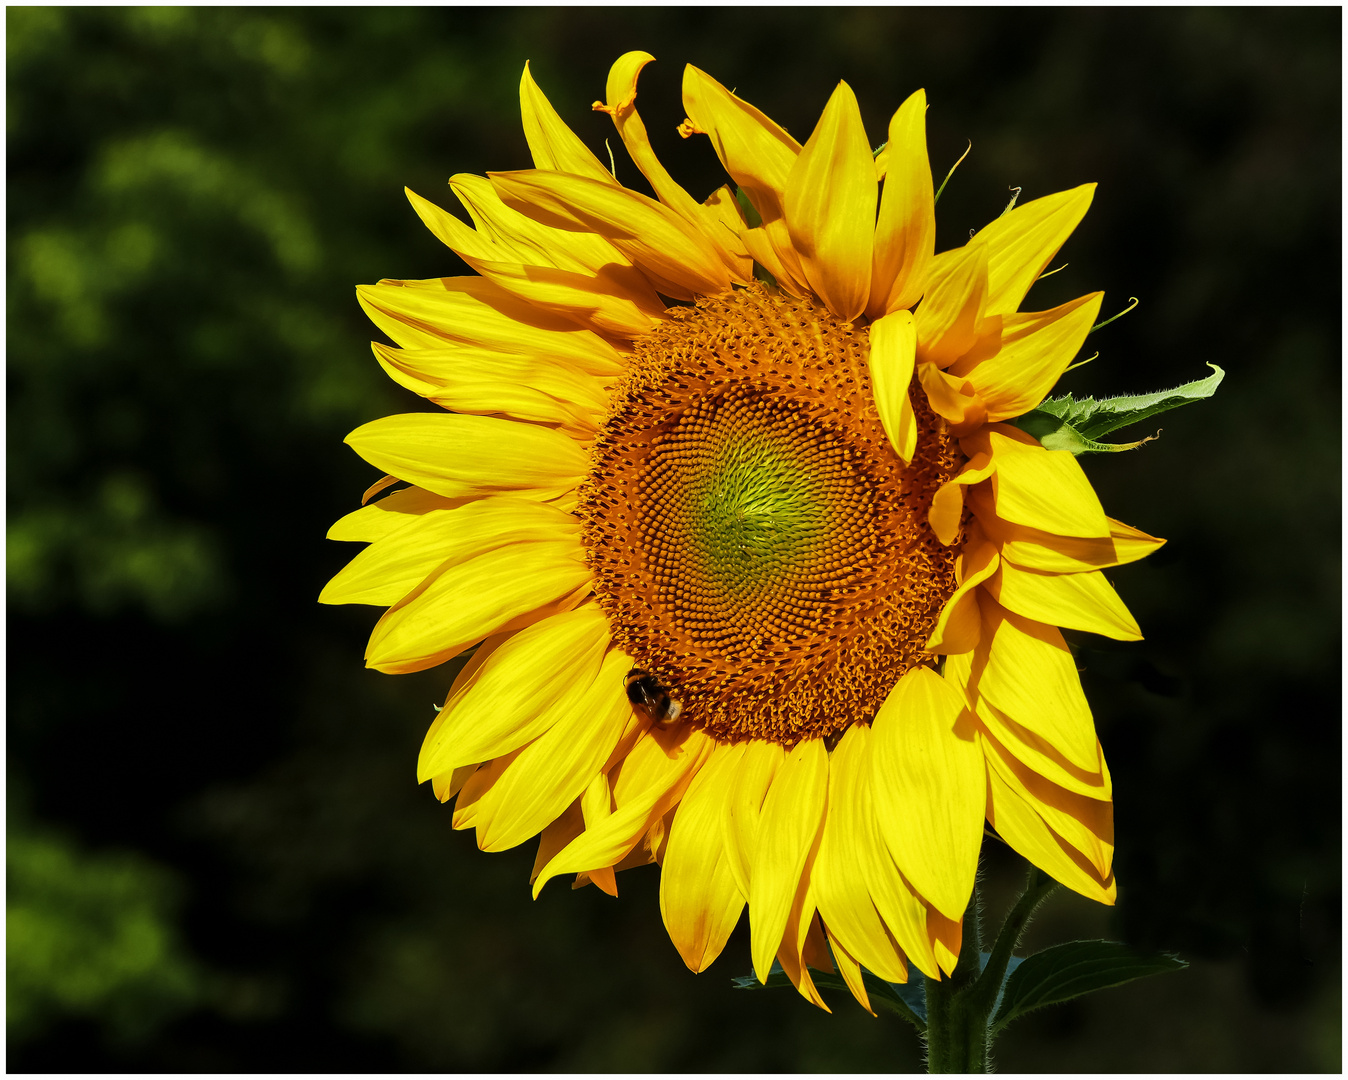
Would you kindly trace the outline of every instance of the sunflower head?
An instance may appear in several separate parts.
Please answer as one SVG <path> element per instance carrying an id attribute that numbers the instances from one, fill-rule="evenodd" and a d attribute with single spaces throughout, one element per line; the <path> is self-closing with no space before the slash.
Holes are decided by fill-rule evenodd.
<path id="1" fill-rule="evenodd" d="M 655 197 L 627 189 L 564 124 L 525 68 L 520 105 L 535 169 L 450 180 L 472 224 L 409 192 L 418 214 L 476 275 L 362 287 L 361 304 L 397 347 L 374 345 L 388 374 L 445 410 L 374 420 L 347 441 L 401 487 L 340 520 L 329 535 L 370 544 L 325 588 L 322 600 L 386 606 L 366 653 L 372 668 L 419 671 L 472 649 L 424 742 L 418 773 L 488 851 L 539 838 L 534 890 L 563 872 L 616 894 L 615 869 L 661 863 L 661 911 L 675 945 L 694 971 L 711 963 L 748 906 L 753 963 L 762 979 L 775 957 L 802 993 L 822 1005 L 808 968 L 838 969 L 865 1005 L 861 968 L 904 982 L 910 961 L 931 978 L 953 969 L 985 827 L 1071 888 L 1108 904 L 1114 898 L 1110 780 L 1062 627 L 1136 639 L 1139 631 L 1101 571 L 1146 555 L 1161 542 L 1107 517 L 1075 460 L 1007 424 L 1039 404 L 1076 355 L 1100 308 L 1099 292 L 1046 311 L 1019 311 L 1028 290 L 1089 207 L 1093 184 L 1015 206 L 959 248 L 937 254 L 922 90 L 901 103 L 875 156 L 851 89 L 840 83 L 804 144 L 696 67 L 685 69 L 683 135 L 709 139 L 732 181 L 698 202 L 658 162 L 635 104 L 645 52 L 620 57 L 599 103 Z"/>

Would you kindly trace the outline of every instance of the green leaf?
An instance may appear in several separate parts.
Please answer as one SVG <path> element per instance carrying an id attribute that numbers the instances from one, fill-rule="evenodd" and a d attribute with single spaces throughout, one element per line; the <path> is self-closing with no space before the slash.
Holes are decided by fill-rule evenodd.
<path id="1" fill-rule="evenodd" d="M 1036 409 L 1011 422 L 1039 440 L 1049 450 L 1068 450 L 1074 454 L 1096 452 L 1115 452 L 1136 448 L 1156 436 L 1126 443 L 1106 443 L 1099 440 L 1103 435 L 1184 405 L 1211 397 L 1224 378 L 1224 370 L 1209 362 L 1214 374 L 1168 391 L 1100 400 L 1089 398 L 1076 401 L 1071 394 L 1045 401 Z"/>
<path id="2" fill-rule="evenodd" d="M 1004 987 L 1000 1006 L 993 1018 L 990 1029 L 993 1034 L 1026 1013 L 1045 1006 L 1068 1001 L 1091 992 L 1121 985 L 1146 976 L 1185 969 L 1188 963 L 1172 955 L 1144 953 L 1122 943 L 1094 940 L 1072 942 L 1051 947 L 1025 959 L 1009 976 Z"/>

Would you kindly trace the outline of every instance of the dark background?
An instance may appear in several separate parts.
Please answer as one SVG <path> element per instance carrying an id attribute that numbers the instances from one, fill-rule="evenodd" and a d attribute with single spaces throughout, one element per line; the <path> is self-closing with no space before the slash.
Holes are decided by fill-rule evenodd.
<path id="1" fill-rule="evenodd" d="M 624 182 L 641 185 L 606 117 L 588 111 L 617 55 L 641 47 L 659 56 L 641 79 L 643 116 L 669 168 L 699 199 L 722 180 L 707 140 L 677 138 L 681 65 L 697 63 L 805 140 L 838 78 L 856 89 L 873 143 L 909 92 L 926 87 L 931 160 L 938 179 L 974 143 L 940 202 L 939 249 L 956 245 L 1002 210 L 1015 184 L 1025 200 L 1095 179 L 1095 205 L 1028 306 L 1041 309 L 1101 287 L 1109 315 L 1138 295 L 1141 307 L 1089 340 L 1100 357 L 1061 384 L 1079 395 L 1157 390 L 1227 369 L 1215 400 L 1165 416 L 1161 439 L 1136 452 L 1083 460 L 1109 513 L 1170 541 L 1157 555 L 1113 576 L 1148 637 L 1128 646 L 1078 635 L 1080 666 L 1116 782 L 1119 902 L 1113 910 L 1060 894 L 1032 930 L 1039 944 L 1090 933 L 1180 952 L 1192 968 L 1024 1019 L 1001 1040 L 1003 1070 L 1339 1070 L 1340 992 L 1340 12 L 1336 10 L 762 9 L 237 10 L 8 8 L 8 1067 L 13 1070 L 842 1070 L 918 1068 L 913 1032 L 837 998 L 831 1017 L 788 992 L 734 992 L 729 980 L 750 969 L 744 924 L 710 973 L 689 974 L 662 930 L 653 868 L 620 876 L 621 899 L 555 884 L 530 902 L 531 847 L 485 856 L 414 779 L 415 752 L 451 672 L 392 677 L 363 670 L 360 658 L 376 609 L 319 607 L 318 589 L 357 549 L 322 539 L 377 475 L 340 442 L 367 419 L 422 406 L 381 376 L 352 289 L 358 282 L 464 273 L 404 203 L 402 184 L 449 206 L 448 175 L 529 166 L 516 92 L 525 59 L 561 114 L 601 154 L 609 138 Z M 986 852 L 990 904 L 1004 907 L 1021 871 L 1004 850 Z"/>

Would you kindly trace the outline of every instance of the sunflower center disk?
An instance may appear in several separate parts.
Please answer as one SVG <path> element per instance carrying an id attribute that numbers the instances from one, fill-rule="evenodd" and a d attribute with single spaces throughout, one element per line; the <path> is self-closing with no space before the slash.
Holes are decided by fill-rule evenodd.
<path id="1" fill-rule="evenodd" d="M 954 586 L 954 549 L 941 547 L 925 522 L 932 495 L 956 468 L 956 452 L 916 393 L 919 453 L 905 468 L 890 447 L 869 392 L 866 335 L 807 303 L 754 288 L 698 301 L 634 345 L 633 363 L 595 447 L 593 467 L 580 496 L 587 556 L 596 578 L 596 592 L 618 644 L 683 704 L 683 717 L 722 739 L 768 738 L 790 746 L 803 737 L 835 735 L 857 720 L 868 720 L 904 671 L 929 657 L 921 650 Z"/>

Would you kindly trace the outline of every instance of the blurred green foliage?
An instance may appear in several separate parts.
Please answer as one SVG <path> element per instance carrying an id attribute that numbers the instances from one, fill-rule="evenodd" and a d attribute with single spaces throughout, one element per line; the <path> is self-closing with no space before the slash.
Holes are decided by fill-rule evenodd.
<path id="1" fill-rule="evenodd" d="M 15 1044 L 41 1037 L 57 1019 L 74 1015 L 96 1020 L 116 1043 L 143 1042 L 169 1019 L 195 1006 L 203 996 L 202 975 L 182 950 L 175 918 L 176 894 L 181 891 L 171 873 L 135 852 L 91 854 L 49 830 L 29 830 L 11 815 L 8 829 L 6 918 L 7 926 L 7 1038 Z"/>
<path id="2" fill-rule="evenodd" d="M 1182 952 L 1192 970 L 1025 1019 L 1002 1042 L 998 1064 L 1011 1070 L 1335 1070 L 1340 1067 L 1340 12 L 1334 9 L 788 9 L 431 9 L 7 8 L 9 772 L 30 798 L 10 819 L 9 1067 L 29 1071 L 904 1071 L 920 1064 L 912 1035 L 841 1001 L 830 1016 L 789 995 L 735 993 L 729 979 L 749 969 L 744 925 L 708 974 L 686 973 L 660 925 L 653 871 L 623 874 L 620 900 L 554 885 L 529 901 L 530 848 L 484 856 L 412 777 L 417 747 L 452 669 L 389 679 L 359 666 L 374 610 L 319 609 L 313 598 L 354 549 L 320 539 L 376 476 L 340 444 L 347 431 L 376 416 L 426 407 L 384 379 L 364 344 L 373 334 L 353 300 L 355 283 L 465 273 L 406 207 L 402 185 L 449 206 L 447 176 L 529 166 L 515 95 L 525 59 L 563 117 L 600 153 L 612 124 L 589 110 L 615 57 L 637 47 L 661 58 L 642 75 L 642 114 L 670 170 L 700 197 L 722 181 L 706 140 L 677 138 L 681 64 L 704 67 L 804 139 L 838 78 L 854 86 L 875 144 L 893 108 L 925 85 L 932 164 L 938 176 L 975 144 L 941 199 L 938 246 L 956 246 L 1006 204 L 1096 179 L 1095 206 L 1031 301 L 1043 307 L 1104 287 L 1108 313 L 1136 294 L 1141 307 L 1091 339 L 1102 357 L 1063 380 L 1077 398 L 1149 391 L 1202 377 L 1209 359 L 1229 372 L 1216 399 L 1166 418 L 1158 442 L 1085 465 L 1111 514 L 1170 540 L 1162 552 L 1116 577 L 1148 640 L 1126 645 L 1080 637 L 1079 662 L 1116 783 L 1118 908 L 1062 896 L 1032 928 L 1041 941 L 1100 935 Z M 985 873 L 994 908 L 1020 880 L 1014 860 L 989 847 Z"/>

